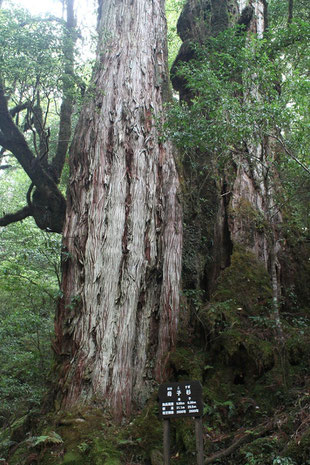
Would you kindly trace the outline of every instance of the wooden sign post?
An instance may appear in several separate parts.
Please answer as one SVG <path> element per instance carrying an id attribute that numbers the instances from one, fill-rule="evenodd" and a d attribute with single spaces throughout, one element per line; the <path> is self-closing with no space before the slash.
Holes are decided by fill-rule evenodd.
<path id="1" fill-rule="evenodd" d="M 160 385 L 158 394 L 160 409 L 160 415 L 164 423 L 164 465 L 170 465 L 170 418 L 177 418 L 186 416 L 195 418 L 196 445 L 197 453 L 197 465 L 203 465 L 204 458 L 203 449 L 203 440 L 202 417 L 203 413 L 202 392 L 202 388 L 199 381 L 187 381 L 189 382 L 167 383 Z"/>
<path id="2" fill-rule="evenodd" d="M 171 430 L 170 423 L 170 419 L 164 419 L 163 424 L 164 428 L 163 439 L 164 459 L 164 465 L 169 465 L 170 463 L 170 428 Z"/>

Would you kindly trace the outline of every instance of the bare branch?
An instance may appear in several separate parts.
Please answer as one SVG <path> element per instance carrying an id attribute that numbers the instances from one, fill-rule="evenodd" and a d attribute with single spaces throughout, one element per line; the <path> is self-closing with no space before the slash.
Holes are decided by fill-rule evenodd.
<path id="1" fill-rule="evenodd" d="M 61 18 L 56 17 L 52 15 L 42 18 L 42 17 L 33 18 L 32 16 L 31 21 L 25 21 L 19 24 L 20 27 L 23 27 L 29 24 L 30 24 L 37 22 L 42 23 L 54 22 L 58 23 L 63 26 L 65 25 L 65 21 Z"/>
<path id="2" fill-rule="evenodd" d="M 13 223 L 20 221 L 30 216 L 31 216 L 31 210 L 28 206 L 12 214 L 8 214 L 0 218 L 0 227 L 6 226 Z"/>
<path id="3" fill-rule="evenodd" d="M 310 175 L 310 169 L 301 161 L 289 150 L 287 146 L 283 140 L 281 136 L 278 136 L 274 134 L 269 134 L 270 137 L 272 137 L 278 141 L 284 150 L 286 154 L 296 162 L 300 167 Z"/>

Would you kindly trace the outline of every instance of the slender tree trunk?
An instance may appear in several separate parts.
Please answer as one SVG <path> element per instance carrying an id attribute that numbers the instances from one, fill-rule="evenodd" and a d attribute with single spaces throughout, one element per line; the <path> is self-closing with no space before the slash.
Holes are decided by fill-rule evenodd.
<path id="1" fill-rule="evenodd" d="M 294 0 L 288 0 L 288 24 L 292 24 L 291 23 L 293 19 L 293 12 L 294 4 Z"/>
<path id="2" fill-rule="evenodd" d="M 59 130 L 56 154 L 51 163 L 51 170 L 56 182 L 59 183 L 71 137 L 73 108 L 74 102 L 74 51 L 77 39 L 76 22 L 74 11 L 74 0 L 66 0 L 66 8 L 67 16 L 63 51 L 65 58 L 65 64 L 63 78 L 63 98 L 60 110 L 60 119 Z"/>
<path id="3" fill-rule="evenodd" d="M 167 93 L 166 28 L 163 0 L 99 0 L 99 44 L 92 88 L 89 92 L 76 131 L 71 151 L 71 174 L 66 224 L 64 229 L 63 296 L 57 312 L 55 350 L 59 357 L 60 374 L 57 395 L 63 408 L 79 403 L 89 403 L 92 399 L 104 400 L 118 418 L 129 414 L 133 406 L 142 406 L 156 383 L 165 379 L 167 358 L 174 345 L 178 321 L 182 236 L 181 211 L 177 196 L 178 182 L 171 144 L 159 140 L 156 119 L 161 116 L 162 106 Z"/>

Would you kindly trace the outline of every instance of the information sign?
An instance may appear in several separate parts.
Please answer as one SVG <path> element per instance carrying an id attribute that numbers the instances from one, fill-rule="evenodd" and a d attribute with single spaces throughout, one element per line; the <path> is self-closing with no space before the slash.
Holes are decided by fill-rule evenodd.
<path id="1" fill-rule="evenodd" d="M 199 417 L 203 415 L 202 388 L 199 381 L 189 381 L 187 382 L 177 382 L 167 383 L 160 385 L 158 394 L 160 409 L 160 415 L 163 419 L 174 418 L 184 416 L 195 417 Z"/>

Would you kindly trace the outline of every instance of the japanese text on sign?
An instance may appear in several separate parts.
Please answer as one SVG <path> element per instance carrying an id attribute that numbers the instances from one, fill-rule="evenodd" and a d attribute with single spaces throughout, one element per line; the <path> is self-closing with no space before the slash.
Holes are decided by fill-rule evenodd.
<path id="1" fill-rule="evenodd" d="M 197 381 L 187 381 L 189 382 L 169 383 L 162 384 L 159 388 L 159 394 L 160 414 L 162 418 L 166 418 L 184 416 L 188 416 L 197 417 L 202 416 L 203 412 L 202 395 L 202 389 L 201 384 Z"/>

